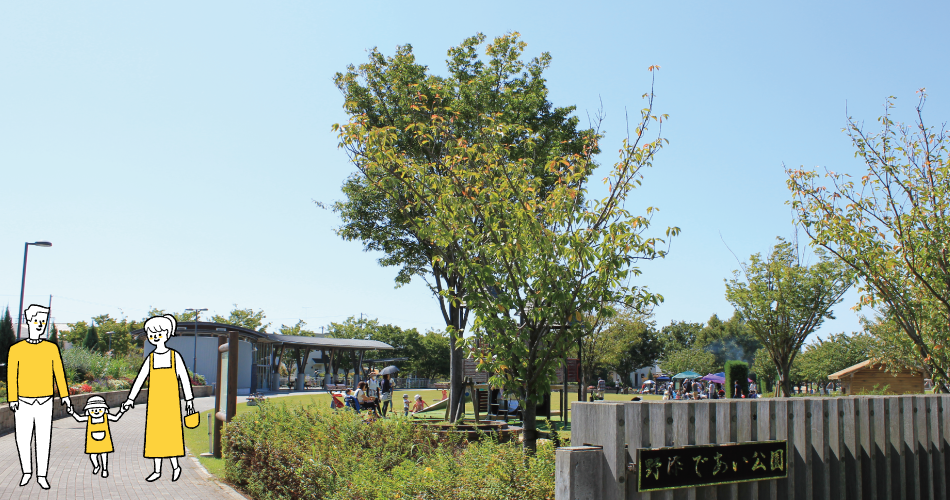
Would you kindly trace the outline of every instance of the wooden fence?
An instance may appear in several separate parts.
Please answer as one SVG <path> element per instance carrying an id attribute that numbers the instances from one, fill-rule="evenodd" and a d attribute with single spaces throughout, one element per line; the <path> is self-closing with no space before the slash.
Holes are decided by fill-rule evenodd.
<path id="1" fill-rule="evenodd" d="M 948 499 L 950 484 L 950 395 L 905 395 L 696 401 L 606 402 L 572 404 L 572 447 L 557 449 L 556 500 L 711 499 L 906 499 Z M 636 449 L 750 441 L 788 440 L 788 478 L 773 480 L 642 493 L 637 491 Z"/>

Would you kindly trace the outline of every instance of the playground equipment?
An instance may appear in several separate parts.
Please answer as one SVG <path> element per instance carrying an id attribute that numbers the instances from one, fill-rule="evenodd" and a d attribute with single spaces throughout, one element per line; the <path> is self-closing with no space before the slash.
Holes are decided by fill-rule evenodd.
<path id="1" fill-rule="evenodd" d="M 494 437 L 500 442 L 506 442 L 515 438 L 524 429 L 501 421 L 469 419 L 463 419 L 453 424 L 446 421 L 419 419 L 412 422 L 417 425 L 422 425 L 440 437 L 446 437 L 452 435 L 462 435 L 469 441 L 476 441 L 485 436 Z"/>

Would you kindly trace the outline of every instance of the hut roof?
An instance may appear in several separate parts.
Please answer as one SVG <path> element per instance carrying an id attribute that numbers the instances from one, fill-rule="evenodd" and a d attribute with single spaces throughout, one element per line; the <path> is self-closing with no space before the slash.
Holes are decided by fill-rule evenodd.
<path id="1" fill-rule="evenodd" d="M 827 377 L 831 380 L 837 380 L 845 376 L 853 374 L 864 369 L 879 369 L 878 366 L 882 364 L 874 360 L 868 359 L 845 369 L 832 374 Z M 924 371 L 919 369 L 914 369 L 914 371 Z"/>

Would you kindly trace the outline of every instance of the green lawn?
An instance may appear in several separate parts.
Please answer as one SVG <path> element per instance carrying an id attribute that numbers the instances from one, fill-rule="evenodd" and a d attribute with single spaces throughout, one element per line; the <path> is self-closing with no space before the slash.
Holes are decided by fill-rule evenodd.
<path id="1" fill-rule="evenodd" d="M 185 443 L 191 453 L 198 457 L 200 462 L 207 468 L 210 473 L 218 477 L 223 477 L 224 460 L 198 456 L 209 451 L 208 426 L 208 417 L 214 410 L 202 411 L 201 425 L 194 429 L 185 429 Z M 321 391 L 308 394 L 295 395 L 271 398 L 272 401 L 287 404 L 308 404 L 313 403 L 330 406 L 330 395 Z M 409 394 L 410 402 L 418 393 L 426 403 L 431 404 L 442 399 L 440 390 L 428 390 L 414 389 L 395 392 L 393 398 L 397 411 L 402 413 L 402 394 Z M 570 438 L 570 422 L 562 423 L 559 416 L 554 416 L 551 420 L 559 434 L 566 438 Z M 629 401 L 634 395 L 608 394 L 604 398 L 609 401 Z M 249 411 L 256 411 L 255 407 L 242 403 L 237 405 L 237 414 Z M 552 410 L 560 410 L 560 403 L 555 392 L 552 396 Z M 473 407 L 471 403 L 466 403 L 466 416 L 474 417 Z M 445 414 L 443 409 L 431 412 L 428 416 L 439 417 Z M 645 395 L 641 398 L 647 400 L 660 400 L 661 396 Z M 540 421 L 538 430 L 549 431 L 545 422 Z M 568 395 L 570 402 L 577 401 L 577 393 L 572 393 Z"/>

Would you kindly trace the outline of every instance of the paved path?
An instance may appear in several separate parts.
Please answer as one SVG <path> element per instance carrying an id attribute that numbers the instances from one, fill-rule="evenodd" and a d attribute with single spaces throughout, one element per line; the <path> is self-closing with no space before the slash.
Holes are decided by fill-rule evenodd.
<path id="1" fill-rule="evenodd" d="M 115 452 L 109 455 L 109 477 L 93 476 L 91 463 L 84 451 L 85 425 L 68 417 L 53 422 L 52 443 L 48 480 L 52 489 L 43 491 L 36 482 L 35 475 L 27 486 L 18 487 L 21 476 L 14 432 L 0 437 L 0 499 L 68 499 L 101 500 L 112 499 L 133 500 L 156 499 L 245 499 L 243 495 L 212 478 L 190 454 L 179 460 L 183 469 L 178 482 L 171 482 L 171 466 L 167 460 L 163 463 L 161 479 L 149 484 L 145 479 L 152 471 L 152 461 L 143 458 L 146 405 L 137 405 L 119 421 L 110 423 Z M 195 408 L 201 411 L 213 408 L 213 397 L 195 399 Z"/>

